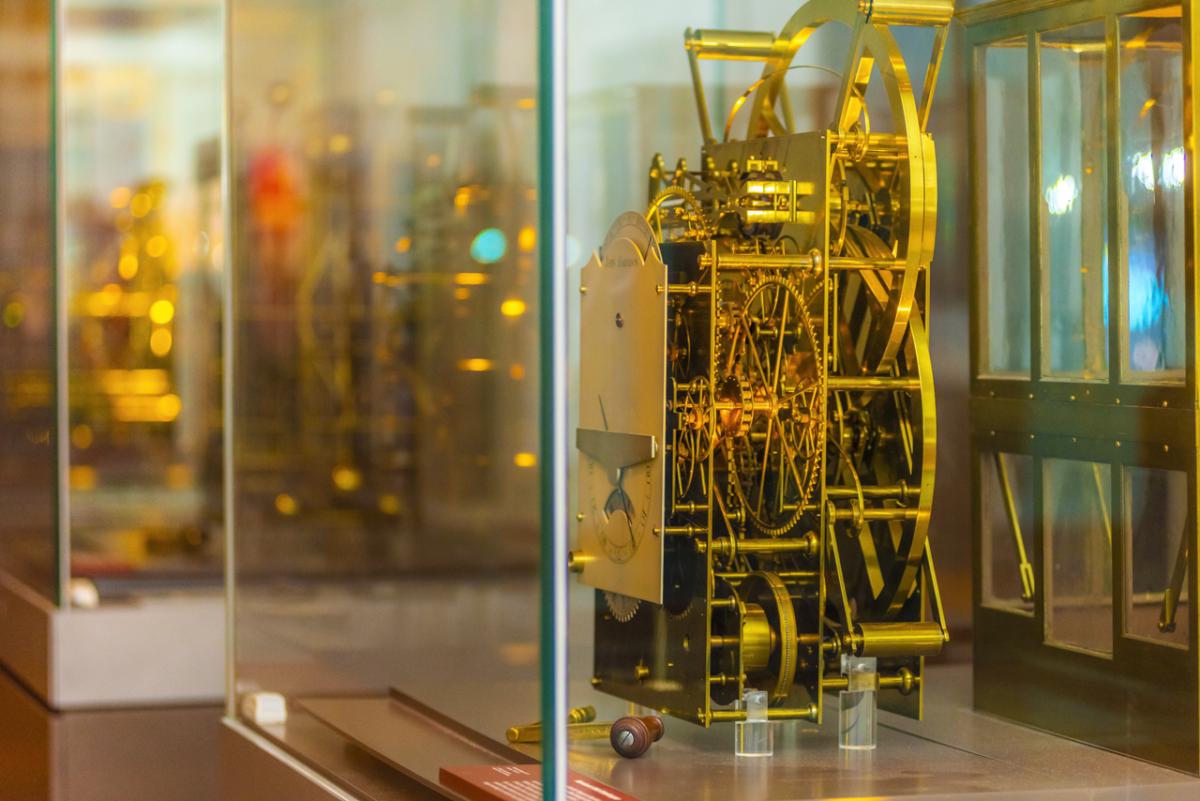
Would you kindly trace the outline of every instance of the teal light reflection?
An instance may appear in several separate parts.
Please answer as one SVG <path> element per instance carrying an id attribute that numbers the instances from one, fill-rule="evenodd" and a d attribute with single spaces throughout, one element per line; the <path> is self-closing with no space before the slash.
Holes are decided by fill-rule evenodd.
<path id="1" fill-rule="evenodd" d="M 492 264 L 503 258 L 507 250 L 507 239 L 504 233 L 496 228 L 487 228 L 478 233 L 471 244 L 470 251 L 471 257 L 480 264 Z"/>

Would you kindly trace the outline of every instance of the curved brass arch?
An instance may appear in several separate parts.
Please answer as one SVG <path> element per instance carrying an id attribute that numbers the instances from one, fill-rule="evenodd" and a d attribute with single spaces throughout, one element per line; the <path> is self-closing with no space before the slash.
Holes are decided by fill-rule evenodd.
<path id="1" fill-rule="evenodd" d="M 931 257 L 933 224 L 927 218 L 927 180 L 931 175 L 932 144 L 923 133 L 906 62 L 889 28 L 872 24 L 859 11 L 857 5 L 840 0 L 812 0 L 796 11 L 777 38 L 788 45 L 776 48 L 778 54 L 766 60 L 761 83 L 753 99 L 746 134 L 748 139 L 789 133 L 773 110 L 784 88 L 788 67 L 812 34 L 822 26 L 836 23 L 848 27 L 854 34 L 853 57 L 848 62 L 851 75 L 847 87 L 848 99 L 832 124 L 833 132 L 846 135 L 859 113 L 854 88 L 860 81 L 865 85 L 876 67 L 886 89 L 895 134 L 903 141 L 907 169 L 902 178 L 908 214 L 895 240 L 906 243 L 905 252 L 897 255 L 905 264 L 898 281 L 893 273 L 887 306 L 871 333 L 863 367 L 870 373 L 885 373 L 890 370 L 903 343 L 914 304 L 921 268 L 927 265 Z"/>

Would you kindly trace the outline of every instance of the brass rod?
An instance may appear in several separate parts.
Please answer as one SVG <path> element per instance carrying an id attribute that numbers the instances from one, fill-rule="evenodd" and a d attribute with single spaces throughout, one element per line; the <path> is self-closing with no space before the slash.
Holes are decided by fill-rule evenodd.
<path id="1" fill-rule="evenodd" d="M 772 254 L 721 254 L 716 257 L 716 265 L 719 270 L 795 269 L 802 270 L 814 270 L 820 260 L 811 254 L 790 254 L 786 255 Z"/>
<path id="2" fill-rule="evenodd" d="M 840 522 L 861 520 L 866 521 L 895 521 L 916 519 L 920 509 L 904 507 L 895 508 L 877 508 L 857 510 L 849 509 L 835 509 L 832 515 L 833 519 Z"/>
<path id="3" fill-rule="evenodd" d="M 1182 594 L 1184 581 L 1186 577 L 1188 557 L 1188 536 L 1181 537 L 1175 560 L 1169 585 L 1164 591 L 1158 626 L 1160 632 L 1173 632 L 1176 628 L 1176 614 L 1179 600 Z"/>
<path id="4" fill-rule="evenodd" d="M 829 391 L 900 391 L 919 390 L 921 386 L 920 379 L 916 377 L 836 376 L 831 376 L 826 380 Z"/>
<path id="5" fill-rule="evenodd" d="M 1098 508 L 1102 518 L 1110 551 L 1112 546 L 1112 526 L 1111 515 L 1108 506 L 1107 497 L 1100 471 L 1100 464 L 1092 462 L 1092 470 L 1096 491 Z"/>
<path id="6" fill-rule="evenodd" d="M 906 683 L 910 688 L 921 685 L 921 676 L 911 675 L 906 676 L 897 674 L 898 675 L 880 675 L 878 681 L 879 689 L 904 690 Z M 848 677 L 841 675 L 834 674 L 824 676 L 822 680 L 822 689 L 827 690 L 844 690 L 848 688 Z"/>
<path id="7" fill-rule="evenodd" d="M 667 288 L 668 294 L 673 295 L 686 295 L 693 296 L 711 294 L 711 287 L 704 285 L 700 285 L 693 282 L 688 284 L 669 284 Z"/>
<path id="8" fill-rule="evenodd" d="M 1001 452 L 995 451 L 994 458 L 1004 500 L 1007 515 L 1013 536 L 1018 558 L 1019 571 L 1022 585 L 1022 599 L 1028 601 L 1032 601 L 1035 593 L 1035 578 L 1032 566 L 1028 559 L 1005 461 Z"/>
<path id="9" fill-rule="evenodd" d="M 687 52 L 696 104 L 703 138 L 706 144 L 715 144 L 716 140 L 713 132 L 710 114 L 698 61 L 698 54 L 690 45 L 694 35 L 692 30 L 688 29 L 685 34 L 685 48 Z"/>
<path id="10" fill-rule="evenodd" d="M 566 725 L 567 740 L 607 739 L 611 734 L 612 723 L 575 723 Z M 510 727 L 505 734 L 508 742 L 516 744 L 525 744 L 538 743 L 542 741 L 543 733 L 541 724 Z"/>
<path id="11" fill-rule="evenodd" d="M 861 488 L 861 497 L 872 499 L 887 498 L 914 499 L 920 496 L 920 488 L 902 483 L 897 485 L 875 486 L 865 486 Z M 826 488 L 826 498 L 837 500 L 852 499 L 859 497 L 859 491 L 856 487 L 835 486 Z"/>
<path id="12" fill-rule="evenodd" d="M 828 269 L 846 271 L 877 270 L 903 270 L 908 268 L 908 264 L 904 260 L 839 257 L 830 257 Z M 916 269 L 923 269 L 919 265 Z"/>
<path id="13" fill-rule="evenodd" d="M 927 68 L 918 115 L 918 124 L 922 131 L 927 130 L 934 92 L 939 74 L 949 32 L 950 25 L 948 20 L 946 23 L 938 26 L 933 44 L 930 62 Z"/>
<path id="14" fill-rule="evenodd" d="M 817 717 L 817 706 L 813 704 L 806 709 L 784 708 L 771 708 L 767 710 L 767 716 L 769 720 L 808 720 L 815 721 Z M 712 710 L 710 716 L 711 722 L 743 721 L 746 719 L 746 710 Z"/>
<path id="15" fill-rule="evenodd" d="M 789 571 L 775 572 L 779 577 L 785 581 L 791 580 L 798 581 L 816 581 L 819 577 L 819 572 L 815 570 L 799 570 L 797 571 Z M 718 572 L 713 574 L 718 578 L 728 581 L 741 581 L 746 579 L 752 574 L 748 572 L 738 572 Z"/>

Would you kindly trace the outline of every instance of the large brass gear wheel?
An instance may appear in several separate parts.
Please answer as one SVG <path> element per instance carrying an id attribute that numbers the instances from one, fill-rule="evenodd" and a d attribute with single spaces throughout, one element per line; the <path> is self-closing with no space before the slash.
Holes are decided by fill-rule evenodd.
<path id="1" fill-rule="evenodd" d="M 758 532 L 775 538 L 793 529 L 813 497 L 819 480 L 823 421 L 822 360 L 816 357 L 819 342 L 802 285 L 791 278 L 770 277 L 756 283 L 744 301 L 734 331 L 729 334 L 728 366 L 731 380 L 739 381 L 740 406 L 727 414 L 737 417 L 737 426 L 721 425 L 721 440 L 730 472 L 734 474 L 730 483 L 738 504 Z"/>
<path id="2" fill-rule="evenodd" d="M 882 174 L 863 158 L 859 148 L 851 148 L 837 158 L 851 161 L 837 169 L 843 175 L 857 173 L 851 196 L 880 209 L 899 208 L 903 213 L 887 214 L 877 227 L 887 245 L 888 258 L 902 265 L 889 285 L 882 312 L 871 320 L 862 358 L 866 373 L 886 375 L 899 355 L 918 296 L 921 269 L 932 253 L 936 219 L 936 203 L 925 203 L 936 187 L 936 167 L 932 140 L 924 132 L 905 59 L 889 26 L 869 23 L 861 27 L 862 53 L 858 65 L 860 78 L 868 78 L 876 71 L 882 82 L 891 129 L 902 144 L 901 157 L 890 171 Z M 801 7 L 782 29 L 777 41 L 788 43 L 768 59 L 750 104 L 746 139 L 788 135 L 786 105 L 782 100 L 790 65 L 814 32 L 826 25 L 840 25 L 855 31 L 858 24 L 858 4 L 836 0 L 812 0 Z M 853 95 L 831 127 L 838 132 L 866 134 L 859 126 L 865 106 L 865 82 L 861 91 Z"/>

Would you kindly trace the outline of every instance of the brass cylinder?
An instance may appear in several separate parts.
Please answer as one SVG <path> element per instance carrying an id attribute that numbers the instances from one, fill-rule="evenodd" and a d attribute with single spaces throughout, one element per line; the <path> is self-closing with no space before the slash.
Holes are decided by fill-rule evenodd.
<path id="1" fill-rule="evenodd" d="M 748 673 L 765 669 L 769 661 L 773 644 L 774 634 L 766 614 L 762 607 L 756 604 L 746 604 L 741 630 L 742 654 L 743 671 Z"/>
<path id="2" fill-rule="evenodd" d="M 775 34 L 767 32 L 720 30 L 693 30 L 685 40 L 686 49 L 694 51 L 701 58 L 760 61 L 774 57 L 780 53 Z"/>
<path id="3" fill-rule="evenodd" d="M 945 642 L 945 637 L 940 625 L 934 622 L 885 622 L 881 623 L 862 623 L 857 626 L 853 639 L 854 653 L 858 656 L 879 657 L 934 656 L 940 653 Z"/>
<path id="4" fill-rule="evenodd" d="M 949 23 L 954 13 L 954 0 L 861 0 L 866 8 L 871 23 L 893 25 L 920 25 L 924 26 L 945 25 Z"/>

